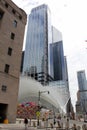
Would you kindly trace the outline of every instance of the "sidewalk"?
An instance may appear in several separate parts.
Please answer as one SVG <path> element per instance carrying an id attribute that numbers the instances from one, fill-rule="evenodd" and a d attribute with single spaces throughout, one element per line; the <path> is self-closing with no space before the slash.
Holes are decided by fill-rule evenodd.
<path id="1" fill-rule="evenodd" d="M 16 124 L 0 124 L 0 130 L 25 130 L 25 125 L 23 124 L 18 124 L 14 123 Z M 27 130 L 36 130 L 38 128 L 34 127 L 27 127 Z"/>
<path id="2" fill-rule="evenodd" d="M 17 123 L 11 124 L 0 124 L 0 130 L 25 130 L 25 124 L 24 124 L 22 119 L 20 122 L 20 119 L 15 122 Z M 57 124 L 57 122 L 55 126 L 54 124 L 52 129 L 49 123 L 51 122 L 48 123 L 48 128 L 47 126 L 46 128 L 47 124 L 44 123 L 44 126 L 42 121 L 41 123 L 41 126 L 39 128 L 35 125 L 34 127 L 34 123 L 38 122 L 36 120 L 32 120 L 31 126 L 30 127 L 28 123 L 28 125 L 27 130 L 57 130 L 58 129 Z M 81 122 L 74 120 L 70 120 L 69 124 L 70 122 L 70 128 L 72 128 L 72 126 L 75 122 L 75 124 L 80 126 L 83 127 L 81 126 L 85 123 L 83 122 Z M 65 123 L 65 120 L 62 120 L 63 124 L 63 128 L 60 129 L 64 129 L 65 125 L 64 127 Z"/>

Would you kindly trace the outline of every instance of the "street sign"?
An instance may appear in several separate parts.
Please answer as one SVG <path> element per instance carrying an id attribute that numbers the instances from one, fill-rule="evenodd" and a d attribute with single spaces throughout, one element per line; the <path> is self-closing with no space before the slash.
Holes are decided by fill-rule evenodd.
<path id="1" fill-rule="evenodd" d="M 40 117 L 40 111 L 37 111 L 36 114 L 37 117 Z"/>

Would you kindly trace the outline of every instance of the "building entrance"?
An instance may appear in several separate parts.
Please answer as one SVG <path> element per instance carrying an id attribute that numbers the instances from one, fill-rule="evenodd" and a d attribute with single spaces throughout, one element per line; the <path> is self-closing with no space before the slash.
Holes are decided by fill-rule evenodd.
<path id="1" fill-rule="evenodd" d="M 6 119 L 7 113 L 8 104 L 6 104 L 0 103 L 0 123 L 3 123 L 4 119 Z"/>

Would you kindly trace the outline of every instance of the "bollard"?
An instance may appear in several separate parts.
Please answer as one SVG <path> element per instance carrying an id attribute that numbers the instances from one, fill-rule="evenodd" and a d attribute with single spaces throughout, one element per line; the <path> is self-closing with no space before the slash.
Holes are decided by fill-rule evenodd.
<path id="1" fill-rule="evenodd" d="M 69 119 L 67 118 L 66 124 L 65 128 L 66 126 L 66 130 L 70 129 L 69 128 Z"/>
<path id="2" fill-rule="evenodd" d="M 21 120 L 19 120 L 19 123 L 21 123 Z"/>
<path id="3" fill-rule="evenodd" d="M 35 120 L 33 123 L 33 127 L 36 127 Z"/>
<path id="4" fill-rule="evenodd" d="M 63 122 L 61 122 L 61 128 L 63 128 Z"/>

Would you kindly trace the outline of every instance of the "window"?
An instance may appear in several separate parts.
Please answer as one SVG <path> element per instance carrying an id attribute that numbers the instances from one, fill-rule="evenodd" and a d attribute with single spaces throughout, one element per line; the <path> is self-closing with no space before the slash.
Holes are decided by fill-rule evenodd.
<path id="1" fill-rule="evenodd" d="M 17 27 L 17 21 L 15 19 L 13 23 L 14 27 Z"/>
<path id="2" fill-rule="evenodd" d="M 11 56 L 12 54 L 12 48 L 9 47 L 8 50 L 8 55 Z"/>
<path id="3" fill-rule="evenodd" d="M 11 39 L 13 39 L 14 41 L 15 35 L 14 33 L 13 33 L 11 33 Z"/>
<path id="4" fill-rule="evenodd" d="M 7 86 L 6 85 L 2 85 L 2 91 L 6 92 L 7 88 Z"/>
<path id="5" fill-rule="evenodd" d="M 7 73 L 9 73 L 9 67 L 11 67 L 7 64 L 5 64 L 5 68 L 4 72 Z"/>
<path id="6" fill-rule="evenodd" d="M 4 14 L 4 13 L 0 8 L 0 20 L 1 20 Z"/>
<path id="7" fill-rule="evenodd" d="M 6 3 L 5 2 L 5 7 L 8 8 L 8 4 Z"/>
<path id="8" fill-rule="evenodd" d="M 22 18 L 21 14 L 19 17 L 20 21 Z"/>
<path id="9" fill-rule="evenodd" d="M 13 9 L 12 8 L 12 13 L 15 14 L 17 12 Z"/>

